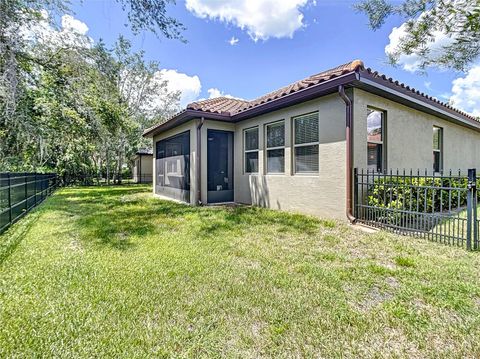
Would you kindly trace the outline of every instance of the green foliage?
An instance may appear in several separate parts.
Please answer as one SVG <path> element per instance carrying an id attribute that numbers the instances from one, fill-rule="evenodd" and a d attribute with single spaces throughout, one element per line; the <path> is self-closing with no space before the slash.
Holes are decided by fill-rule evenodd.
<path id="1" fill-rule="evenodd" d="M 464 70 L 476 60 L 480 54 L 480 0 L 403 0 L 399 3 L 385 0 L 364 0 L 356 5 L 356 9 L 368 15 L 371 28 L 375 30 L 380 28 L 389 16 L 395 15 L 404 17 L 406 34 L 400 40 L 400 44 L 389 56 L 391 62 L 395 64 L 402 54 L 416 54 L 419 58 L 420 68 L 424 69 L 429 66 L 436 65 L 443 67 L 449 67 L 459 70 Z M 452 41 L 440 48 L 430 49 L 428 46 L 439 32 L 449 37 Z"/>
<path id="2" fill-rule="evenodd" d="M 156 34 L 160 34 L 169 39 L 181 39 L 183 42 L 182 31 L 186 29 L 183 24 L 176 19 L 167 15 L 167 6 L 170 4 L 175 4 L 175 0 L 117 0 L 122 6 L 124 10 L 128 9 L 128 19 L 134 33 L 138 33 L 143 30 L 147 30 Z"/>
<path id="3" fill-rule="evenodd" d="M 415 263 L 413 259 L 409 257 L 398 256 L 396 257 L 395 258 L 395 263 L 400 266 L 405 267 L 415 267 Z"/>
<path id="4" fill-rule="evenodd" d="M 56 31 L 54 17 L 68 11 L 68 7 L 63 2 L 55 0 L 31 1 L 0 1 L 0 171 L 55 171 L 65 179 L 80 177 L 84 178 L 105 177 L 119 182 L 137 148 L 152 146 L 149 142 L 141 137 L 143 130 L 163 118 L 172 114 L 178 107 L 179 94 L 167 91 L 167 82 L 160 78 L 158 63 L 145 61 L 143 52 L 134 53 L 128 40 L 120 37 L 111 49 L 101 41 L 93 46 L 79 35 L 71 41 L 29 39 L 18 35 L 23 30 L 28 29 L 35 33 L 36 26 L 50 23 L 52 34 Z M 119 0 L 124 6 L 130 5 L 128 12 L 132 27 L 136 30 L 157 28 L 161 33 L 170 38 L 179 37 L 180 24 L 165 15 L 167 0 L 157 0 L 148 2 L 133 0 Z M 49 12 L 50 16 L 46 17 L 44 10 Z M 147 4 L 159 6 L 154 9 Z"/>
<path id="5" fill-rule="evenodd" d="M 466 206 L 467 194 L 467 178 L 459 178 L 407 177 L 389 177 L 388 175 L 384 177 L 376 178 L 374 182 L 368 186 L 368 192 L 367 201 L 368 205 L 380 208 L 393 209 L 402 209 L 428 213 L 444 211 L 451 208 L 452 210 Z"/>

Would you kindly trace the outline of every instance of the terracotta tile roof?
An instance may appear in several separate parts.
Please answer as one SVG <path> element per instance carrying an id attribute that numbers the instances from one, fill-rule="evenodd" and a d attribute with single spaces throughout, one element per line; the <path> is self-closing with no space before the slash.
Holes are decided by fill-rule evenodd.
<path id="1" fill-rule="evenodd" d="M 186 111 L 184 110 L 181 111 L 170 117 L 164 118 L 159 121 L 150 127 L 146 128 L 143 132 L 143 136 L 151 132 L 168 122 L 182 113 Z"/>
<path id="2" fill-rule="evenodd" d="M 366 68 L 366 69 L 362 66 L 361 70 L 366 72 L 371 75 L 375 78 L 380 79 L 391 85 L 397 86 L 410 92 L 413 94 L 420 96 L 427 100 L 428 100 L 445 107 L 450 110 L 454 111 L 463 116 L 475 121 L 480 122 L 479 119 L 472 115 L 456 108 L 447 103 L 440 101 L 436 98 L 408 86 L 403 83 L 401 83 L 397 80 L 392 79 L 392 78 L 373 70 L 370 68 Z"/>
<path id="3" fill-rule="evenodd" d="M 187 109 L 205 111 L 203 112 L 219 113 L 232 116 L 252 108 L 302 90 L 350 72 L 356 71 L 358 68 L 363 67 L 363 61 L 356 60 L 336 67 L 311 76 L 269 93 L 256 99 L 250 101 L 239 99 L 221 97 L 192 103 L 187 105 Z"/>
<path id="4" fill-rule="evenodd" d="M 359 68 L 364 66 L 362 60 L 355 60 L 353 61 L 333 68 L 308 77 L 304 79 L 267 94 L 249 102 L 248 106 L 242 108 L 242 111 L 249 109 L 291 94 L 305 89 L 342 75 L 355 71 Z"/>
<path id="5" fill-rule="evenodd" d="M 144 130 L 144 135 L 151 133 L 166 123 L 172 120 L 183 116 L 188 115 L 188 111 L 197 111 L 211 114 L 213 116 L 222 117 L 222 120 L 231 120 L 231 116 L 234 116 L 263 105 L 302 91 L 327 81 L 332 80 L 340 76 L 356 72 L 361 76 L 369 76 L 377 81 L 384 82 L 386 86 L 405 92 L 412 97 L 416 97 L 426 103 L 430 102 L 438 107 L 442 107 L 451 113 L 458 114 L 471 121 L 480 122 L 477 118 L 435 98 L 419 91 L 384 75 L 365 67 L 361 60 L 355 60 L 350 62 L 308 77 L 302 80 L 298 81 L 250 101 L 241 99 L 222 97 L 199 101 L 188 104 L 186 108 L 170 118 L 165 119 L 148 129 Z"/>
<path id="6" fill-rule="evenodd" d="M 191 103 L 187 105 L 187 109 L 208 112 L 222 113 L 228 115 L 240 112 L 239 111 L 243 108 L 248 105 L 249 101 L 241 99 L 222 97 L 210 99 Z"/>

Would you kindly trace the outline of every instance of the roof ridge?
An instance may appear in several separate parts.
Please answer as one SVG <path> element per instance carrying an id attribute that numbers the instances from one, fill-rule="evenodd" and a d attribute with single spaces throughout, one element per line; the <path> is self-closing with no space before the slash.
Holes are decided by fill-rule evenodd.
<path id="1" fill-rule="evenodd" d="M 387 77 L 386 75 L 372 69 L 371 67 L 361 69 L 376 78 L 378 78 L 404 89 L 433 102 L 440 105 L 445 107 L 461 115 L 471 119 L 475 121 L 480 122 L 478 118 L 471 114 L 457 108 L 448 103 L 441 101 L 437 98 L 429 95 L 405 84 L 406 83 L 401 83 L 397 80 L 396 80 L 391 77 Z"/>
<path id="2" fill-rule="evenodd" d="M 441 101 L 434 97 L 428 95 L 400 82 L 369 68 L 366 68 L 362 60 L 357 59 L 346 63 L 318 73 L 287 85 L 252 100 L 248 100 L 224 96 L 196 101 L 189 104 L 182 110 L 172 117 L 162 120 L 156 125 L 144 131 L 144 133 L 149 133 L 174 118 L 181 116 L 188 111 L 195 111 L 209 113 L 215 116 L 232 117 L 249 110 L 305 90 L 336 78 L 356 72 L 365 72 L 370 76 L 378 80 L 382 80 L 398 88 L 397 90 L 407 91 L 408 96 L 414 95 L 418 97 L 422 97 L 421 101 L 431 101 L 438 107 L 447 109 L 452 115 L 455 113 L 461 115 L 467 120 L 474 121 L 478 124 L 480 120 L 471 114 L 456 108 L 449 104 Z"/>
<path id="3" fill-rule="evenodd" d="M 359 69 L 364 69 L 364 64 L 362 60 L 358 59 L 351 61 L 309 76 L 301 80 L 296 81 L 280 88 L 281 89 L 274 90 L 266 94 L 249 101 L 248 107 L 243 108 L 239 111 L 237 113 L 241 112 L 250 108 L 258 106 L 262 104 L 290 94 L 296 92 L 300 91 L 306 88 L 344 74 L 356 71 Z"/>
<path id="4" fill-rule="evenodd" d="M 244 104 L 244 106 L 237 107 L 235 106 L 228 106 L 229 111 L 220 111 L 222 112 L 234 115 L 244 111 L 249 108 L 254 107 L 291 93 L 299 91 L 323 81 L 347 73 L 355 71 L 360 68 L 364 69 L 364 64 L 362 60 L 357 59 L 309 76 L 284 86 L 279 89 L 271 91 L 264 95 L 258 97 L 251 100 L 247 100 L 227 97 L 223 96 L 210 99 L 207 99 L 193 102 L 187 105 L 187 109 L 193 109 L 197 110 L 204 105 L 214 102 L 215 103 L 221 100 L 226 101 L 236 101 Z M 219 112 L 218 110 L 211 108 L 213 109 L 203 109 L 203 111 L 210 112 Z"/>
<path id="5" fill-rule="evenodd" d="M 194 101 L 188 104 L 187 107 L 192 104 L 204 103 L 209 102 L 216 102 L 220 100 L 229 101 L 245 102 L 249 102 L 249 101 L 244 99 L 232 97 L 223 96 L 219 96 L 219 97 L 210 98 L 206 99 L 200 99 L 196 101 Z"/>

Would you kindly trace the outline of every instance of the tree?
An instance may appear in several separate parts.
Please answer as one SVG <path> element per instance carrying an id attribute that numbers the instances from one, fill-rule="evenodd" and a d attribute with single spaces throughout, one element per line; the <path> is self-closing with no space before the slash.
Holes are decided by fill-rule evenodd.
<path id="1" fill-rule="evenodd" d="M 142 130 L 162 118 L 170 115 L 178 108 L 179 94 L 169 92 L 159 70 L 158 63 L 145 61 L 143 52 L 133 53 L 129 42 L 120 36 L 113 49 L 108 49 L 101 40 L 95 46 L 89 38 L 81 34 L 60 32 L 53 20 L 52 13 L 68 11 L 61 1 L 53 0 L 0 0 L 0 154 L 0 171 L 55 171 L 66 178 L 87 178 L 107 176 L 108 180 L 121 181 L 124 165 L 142 143 Z M 165 15 L 165 6 L 155 9 L 151 7 L 140 14 L 143 7 L 170 3 L 170 0 L 117 0 L 125 6 L 130 3 L 129 18 L 135 32 L 145 28 L 170 38 L 181 38 L 180 29 L 182 25 Z M 153 30 L 154 24 L 159 29 Z"/>
<path id="2" fill-rule="evenodd" d="M 357 9 L 369 16 L 369 24 L 372 29 L 376 30 L 382 27 L 388 17 L 392 15 L 398 15 L 405 19 L 405 23 L 402 25 L 404 33 L 399 42 L 389 54 L 389 59 L 392 64 L 397 63 L 400 56 L 414 54 L 420 58 L 419 68 L 423 69 L 433 65 L 452 68 L 458 70 L 464 70 L 480 56 L 480 0 L 402 0 L 401 4 L 396 4 L 392 1 L 382 0 L 365 0 L 356 5 Z M 441 35 L 442 43 L 434 48 L 430 46 Z"/>

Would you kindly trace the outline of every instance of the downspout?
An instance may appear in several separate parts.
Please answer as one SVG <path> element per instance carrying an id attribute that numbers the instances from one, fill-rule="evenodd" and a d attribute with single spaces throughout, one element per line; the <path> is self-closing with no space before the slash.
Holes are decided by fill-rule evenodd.
<path id="1" fill-rule="evenodd" d="M 204 122 L 204 117 L 200 117 L 202 118 L 198 120 L 196 136 L 197 136 L 197 142 L 196 140 L 197 145 L 196 152 L 196 187 L 196 205 L 202 205 L 201 197 L 201 150 L 202 146 L 201 139 L 202 138 L 201 134 L 201 130 L 203 126 Z"/>
<path id="2" fill-rule="evenodd" d="M 338 86 L 338 92 L 340 96 L 344 101 L 346 105 L 346 193 L 346 215 L 349 221 L 353 224 L 356 222 L 356 219 L 352 212 L 352 155 L 353 151 L 352 140 L 352 131 L 353 117 L 352 102 L 350 98 L 346 95 L 345 90 L 343 85 Z"/>

